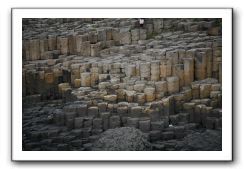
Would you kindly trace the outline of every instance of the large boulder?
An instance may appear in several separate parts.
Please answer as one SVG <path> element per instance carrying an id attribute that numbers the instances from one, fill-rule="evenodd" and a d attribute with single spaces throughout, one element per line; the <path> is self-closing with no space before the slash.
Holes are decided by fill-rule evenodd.
<path id="1" fill-rule="evenodd" d="M 151 150 L 151 146 L 149 142 L 148 141 L 148 135 L 147 135 L 143 133 L 139 130 L 135 128 L 128 127 L 124 127 L 120 128 L 110 129 L 101 134 L 101 136 L 93 145 L 92 151 L 142 151 Z"/>

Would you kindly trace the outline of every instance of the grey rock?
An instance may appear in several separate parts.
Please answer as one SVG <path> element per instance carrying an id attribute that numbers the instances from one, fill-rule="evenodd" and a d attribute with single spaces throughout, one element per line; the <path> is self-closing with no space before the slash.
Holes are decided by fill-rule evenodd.
<path id="1" fill-rule="evenodd" d="M 101 135 L 100 139 L 95 142 L 92 147 L 93 152 L 94 151 L 140 151 L 151 150 L 151 146 L 149 142 L 148 141 L 148 137 L 139 130 L 134 128 L 126 127 L 121 127 L 123 128 L 110 129 L 101 134 Z"/>

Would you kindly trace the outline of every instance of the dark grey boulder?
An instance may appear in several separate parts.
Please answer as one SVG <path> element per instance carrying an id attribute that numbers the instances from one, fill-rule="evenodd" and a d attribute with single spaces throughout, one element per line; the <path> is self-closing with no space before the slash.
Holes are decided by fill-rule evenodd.
<path id="1" fill-rule="evenodd" d="M 101 136 L 93 145 L 92 150 L 95 151 L 146 151 L 151 150 L 151 146 L 149 142 L 148 141 L 148 136 L 139 130 L 135 128 L 129 127 L 124 127 L 120 128 L 110 129 L 101 134 Z"/>

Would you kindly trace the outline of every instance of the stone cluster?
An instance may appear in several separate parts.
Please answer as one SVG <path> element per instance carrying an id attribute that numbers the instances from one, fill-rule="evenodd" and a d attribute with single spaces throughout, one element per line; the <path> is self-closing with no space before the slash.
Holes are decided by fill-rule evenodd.
<path id="1" fill-rule="evenodd" d="M 114 19 L 23 19 L 23 58 L 22 89 L 23 93 L 24 115 L 25 133 L 23 146 L 25 150 L 41 149 L 50 149 L 45 146 L 41 148 L 37 142 L 38 138 L 56 144 L 56 150 L 91 150 L 91 144 L 103 131 L 120 127 L 134 127 L 149 135 L 149 141 L 154 142 L 160 140 L 180 139 L 186 136 L 190 129 L 202 128 L 222 130 L 222 47 L 221 24 L 220 19 L 145 19 L 144 27 L 139 26 L 138 19 L 134 18 Z M 30 105 L 53 101 L 59 101 L 47 111 L 44 104 L 39 113 L 43 111 L 44 124 L 52 128 L 55 132 L 51 134 L 47 131 L 39 132 L 28 129 L 29 124 L 34 115 L 30 115 Z M 70 135 L 78 146 L 72 146 L 68 144 L 69 141 L 59 140 L 63 136 Z M 46 107 L 50 106 L 49 102 Z"/>

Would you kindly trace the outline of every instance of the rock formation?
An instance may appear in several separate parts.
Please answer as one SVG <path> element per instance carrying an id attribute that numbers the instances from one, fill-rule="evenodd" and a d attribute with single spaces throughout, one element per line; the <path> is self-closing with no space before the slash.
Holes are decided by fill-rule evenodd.
<path id="1" fill-rule="evenodd" d="M 147 135 L 143 133 L 139 130 L 134 128 L 126 127 L 122 127 L 120 128 L 110 129 L 101 134 L 100 138 L 92 145 L 91 149 L 94 151 L 146 151 L 151 150 L 151 146 L 149 142 L 148 143 Z"/>
<path id="2" fill-rule="evenodd" d="M 221 19 L 176 19 L 165 18 L 159 19 L 149 18 L 145 19 L 144 27 L 140 27 L 137 18 L 111 18 L 107 19 L 73 18 L 47 18 L 31 19 L 23 19 L 23 42 L 22 59 L 23 63 L 22 82 L 23 110 L 23 150 L 89 150 L 93 142 L 99 140 L 101 134 L 109 129 L 124 127 L 136 128 L 149 136 L 150 142 L 154 144 L 155 149 L 174 150 L 178 148 L 159 148 L 163 143 L 155 145 L 159 141 L 164 142 L 170 140 L 186 139 L 191 130 L 208 129 L 221 132 L 222 122 L 222 48 Z"/>

